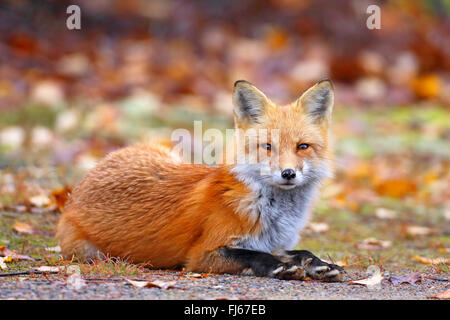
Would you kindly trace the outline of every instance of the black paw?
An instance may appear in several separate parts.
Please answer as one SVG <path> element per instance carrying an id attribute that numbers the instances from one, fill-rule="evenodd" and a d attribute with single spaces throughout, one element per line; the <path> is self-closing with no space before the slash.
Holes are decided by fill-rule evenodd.
<path id="1" fill-rule="evenodd" d="M 304 269 L 306 276 L 316 280 L 321 280 L 333 282 L 340 282 L 344 280 L 344 276 L 345 272 L 343 268 L 339 266 L 334 264 L 330 264 L 321 260 L 315 256 L 311 252 L 304 250 L 293 250 L 291 251 L 285 251 L 279 254 L 280 259 L 284 262 L 300 266 Z"/>
<path id="2" fill-rule="evenodd" d="M 271 275 L 272 277 L 284 280 L 302 280 L 306 277 L 306 273 L 303 267 L 297 265 L 285 264 L 281 266 L 272 271 Z"/>
<path id="3" fill-rule="evenodd" d="M 344 280 L 344 272 L 343 268 L 337 265 L 333 264 L 329 264 L 317 258 L 308 258 L 304 263 L 303 268 L 304 266 L 307 276 L 313 279 L 334 282 L 340 282 Z"/>

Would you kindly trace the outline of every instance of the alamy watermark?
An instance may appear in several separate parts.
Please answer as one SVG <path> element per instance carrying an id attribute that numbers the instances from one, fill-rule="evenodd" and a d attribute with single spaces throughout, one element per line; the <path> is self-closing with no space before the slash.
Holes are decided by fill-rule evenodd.
<path id="1" fill-rule="evenodd" d="M 67 29 L 72 30 L 81 30 L 81 8 L 77 5 L 71 5 L 67 7 L 66 12 L 69 15 L 66 20 L 66 25 Z M 366 13 L 370 15 L 366 20 L 366 27 L 370 30 L 381 29 L 381 10 L 379 6 L 372 4 L 367 7 Z"/>
<path id="2" fill-rule="evenodd" d="M 369 30 L 380 29 L 381 29 L 381 10 L 379 6 L 377 5 L 369 5 L 367 8 L 366 13 L 371 15 L 367 18 L 366 23 L 366 25 Z"/>
<path id="3" fill-rule="evenodd" d="M 77 5 L 71 5 L 67 7 L 66 12 L 68 14 L 70 14 L 66 20 L 66 27 L 70 30 L 80 30 L 81 28 L 81 10 L 79 6 Z"/>

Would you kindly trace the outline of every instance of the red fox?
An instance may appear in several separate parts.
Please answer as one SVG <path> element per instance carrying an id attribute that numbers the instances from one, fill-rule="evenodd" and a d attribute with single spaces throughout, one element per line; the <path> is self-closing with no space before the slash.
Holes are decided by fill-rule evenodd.
<path id="1" fill-rule="evenodd" d="M 97 164 L 74 189 L 65 207 L 57 228 L 57 234 L 63 255 L 86 260 L 97 257 L 101 254 L 124 258 L 136 263 L 148 263 L 154 268 L 184 268 L 188 271 L 237 274 L 247 274 L 285 279 L 303 279 L 307 277 L 329 281 L 342 281 L 344 270 L 337 265 L 326 263 L 306 250 L 292 250 L 299 241 L 299 232 L 308 220 L 311 203 L 316 195 L 321 180 L 330 175 L 331 155 L 328 136 L 334 99 L 333 86 L 327 78 L 310 87 L 298 100 L 286 106 L 278 106 L 248 81 L 240 80 L 234 83 L 233 99 L 235 126 L 240 129 L 269 129 L 269 134 L 257 146 L 268 155 L 265 161 L 254 163 L 245 162 L 212 166 L 182 163 L 163 147 L 142 145 L 131 146 L 111 153 Z M 279 133 L 278 141 L 270 136 L 271 129 L 277 129 Z"/>

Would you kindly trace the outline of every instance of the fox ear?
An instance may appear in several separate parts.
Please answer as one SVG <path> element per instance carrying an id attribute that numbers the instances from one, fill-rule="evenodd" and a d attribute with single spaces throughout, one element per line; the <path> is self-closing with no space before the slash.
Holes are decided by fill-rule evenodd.
<path id="1" fill-rule="evenodd" d="M 313 86 L 303 93 L 301 97 L 297 100 L 296 105 L 297 108 L 301 108 L 302 111 L 309 115 L 317 122 L 321 122 L 324 120 L 331 121 L 331 115 L 334 103 L 334 91 L 333 86 L 330 80 L 325 79 L 318 82 Z"/>
<path id="2" fill-rule="evenodd" d="M 244 80 L 237 80 L 234 85 L 233 98 L 234 113 L 236 117 L 236 121 L 242 123 L 252 124 L 257 123 L 261 123 L 264 117 L 266 111 L 270 104 L 269 99 L 259 90 L 249 82 Z"/>

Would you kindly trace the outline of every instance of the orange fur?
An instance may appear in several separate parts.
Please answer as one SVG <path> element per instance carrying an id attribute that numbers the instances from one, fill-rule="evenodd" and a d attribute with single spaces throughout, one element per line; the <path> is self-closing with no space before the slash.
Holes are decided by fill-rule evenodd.
<path id="1" fill-rule="evenodd" d="M 170 155 L 149 146 L 142 145 L 130 147 L 111 153 L 96 166 L 73 191 L 58 227 L 57 236 L 60 240 L 64 255 L 82 254 L 80 246 L 84 245 L 83 241 L 88 241 L 102 252 L 107 252 L 114 256 L 126 257 L 136 262 L 146 262 L 158 268 L 179 266 L 186 263 L 195 264 L 201 253 L 227 245 L 237 236 L 244 235 L 258 230 L 258 223 L 244 214 L 235 214 L 240 202 L 252 196 L 245 186 L 234 178 L 225 167 L 216 168 L 200 165 L 178 164 L 169 161 L 161 162 Z"/>

